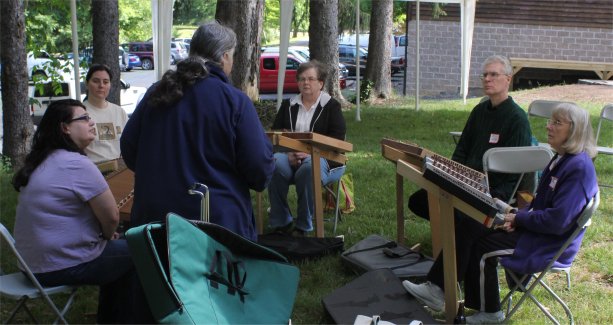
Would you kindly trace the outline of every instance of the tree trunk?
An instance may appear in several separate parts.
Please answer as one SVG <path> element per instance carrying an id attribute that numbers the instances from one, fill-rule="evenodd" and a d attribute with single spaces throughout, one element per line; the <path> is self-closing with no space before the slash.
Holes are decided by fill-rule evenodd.
<path id="1" fill-rule="evenodd" d="M 233 29 L 237 36 L 237 45 L 234 56 L 234 60 L 232 72 L 230 78 L 234 86 L 240 89 L 250 97 L 254 101 L 259 100 L 259 68 L 260 46 L 261 40 L 260 36 L 263 23 L 263 16 L 264 0 L 218 0 L 216 11 L 216 19 L 225 25 Z"/>
<path id="2" fill-rule="evenodd" d="M 119 26 L 118 19 L 119 15 L 118 4 L 118 0 L 93 0 L 91 5 L 93 45 L 94 51 L 92 62 L 97 63 L 105 64 L 110 67 L 112 75 L 111 81 L 112 85 L 107 101 L 120 105 L 120 82 L 119 53 Z"/>
<path id="3" fill-rule="evenodd" d="M 25 43 L 26 45 L 25 28 L 24 0 L 1 0 L 0 5 L 0 45 L 2 68 L 2 90 L 1 95 L 3 115 L 3 154 L 10 159 L 15 171 L 22 167 L 26 156 L 30 150 L 34 129 L 30 114 L 28 92 L 28 78 Z"/>
<path id="4" fill-rule="evenodd" d="M 340 90 L 339 81 L 338 41 L 338 0 L 313 0 L 309 2 L 310 7 L 309 44 L 310 59 L 315 59 L 321 62 L 328 70 L 328 77 L 325 83 L 324 90 L 340 102 L 344 107 L 347 103 Z"/>
<path id="5" fill-rule="evenodd" d="M 370 37 L 369 41 L 367 65 L 365 74 L 365 78 L 373 82 L 374 86 L 370 94 L 370 99 L 383 98 L 390 98 L 392 88 L 391 79 L 391 44 L 393 4 L 393 0 L 372 1 L 372 10 L 370 24 Z"/>

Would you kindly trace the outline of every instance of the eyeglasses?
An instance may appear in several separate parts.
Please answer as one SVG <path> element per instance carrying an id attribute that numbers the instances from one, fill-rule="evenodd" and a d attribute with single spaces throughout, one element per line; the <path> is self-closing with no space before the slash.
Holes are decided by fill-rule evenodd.
<path id="1" fill-rule="evenodd" d="M 496 72 L 486 72 L 480 75 L 480 79 L 483 80 L 487 78 L 488 76 L 493 79 L 497 78 L 502 75 L 507 76 L 507 74 L 500 73 Z"/>
<path id="2" fill-rule="evenodd" d="M 314 82 L 320 80 L 314 77 L 310 77 L 306 78 L 302 77 L 300 78 L 298 78 L 298 82 L 303 82 L 301 83 L 308 82 Z"/>
<path id="3" fill-rule="evenodd" d="M 92 119 L 88 114 L 84 114 L 84 115 L 74 118 L 69 121 L 69 123 L 71 123 L 75 121 L 84 121 L 88 122 Z"/>
<path id="4" fill-rule="evenodd" d="M 553 126 L 552 125 L 557 127 L 561 125 L 567 124 L 571 124 L 573 122 L 564 122 L 557 119 L 556 120 L 552 119 L 548 119 L 547 121 L 547 125 L 549 126 Z"/>

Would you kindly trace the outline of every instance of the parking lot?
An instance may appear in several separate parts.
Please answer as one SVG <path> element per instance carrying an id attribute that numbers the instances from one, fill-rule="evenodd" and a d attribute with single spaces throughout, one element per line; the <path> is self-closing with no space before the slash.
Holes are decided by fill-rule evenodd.
<path id="1" fill-rule="evenodd" d="M 129 72 L 121 72 L 121 78 L 133 86 L 148 87 L 155 82 L 155 70 L 144 70 L 137 68 Z M 394 88 L 398 94 L 402 94 L 402 84 L 403 72 L 392 75 L 392 83 Z M 347 89 L 342 93 L 347 97 L 351 97 L 355 96 L 355 76 L 347 78 Z M 261 94 L 260 99 L 263 100 L 276 100 L 276 94 Z M 294 94 L 283 94 L 284 98 L 289 98 Z"/>

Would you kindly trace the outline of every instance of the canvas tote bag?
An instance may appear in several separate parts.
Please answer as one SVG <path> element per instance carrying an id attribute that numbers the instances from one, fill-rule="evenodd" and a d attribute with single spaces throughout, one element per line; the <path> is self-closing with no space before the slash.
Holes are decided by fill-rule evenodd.
<path id="1" fill-rule="evenodd" d="M 275 324 L 288 323 L 293 308 L 299 280 L 299 270 L 278 253 L 244 238 L 218 225 L 206 222 L 187 220 L 170 212 L 166 218 L 166 223 L 153 223 L 130 229 L 126 232 L 128 243 L 152 313 L 156 320 L 161 323 L 186 324 Z"/>

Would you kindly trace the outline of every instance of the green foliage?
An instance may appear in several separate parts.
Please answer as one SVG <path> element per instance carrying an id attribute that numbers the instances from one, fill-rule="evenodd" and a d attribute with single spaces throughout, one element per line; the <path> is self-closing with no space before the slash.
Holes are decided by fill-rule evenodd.
<path id="1" fill-rule="evenodd" d="M 152 37 L 152 25 L 151 0 L 119 0 L 119 44 L 134 41 L 144 41 Z"/>
<path id="2" fill-rule="evenodd" d="M 216 0 L 175 0 L 173 15 L 173 20 L 174 24 L 198 25 L 200 23 L 214 19 L 216 10 L 217 2 Z"/>

